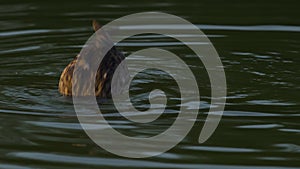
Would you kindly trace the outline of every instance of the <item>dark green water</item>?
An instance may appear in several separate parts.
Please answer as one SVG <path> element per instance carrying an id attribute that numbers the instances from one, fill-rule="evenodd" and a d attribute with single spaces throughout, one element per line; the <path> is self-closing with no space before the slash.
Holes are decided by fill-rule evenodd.
<path id="1" fill-rule="evenodd" d="M 287 169 L 300 167 L 300 106 L 299 91 L 300 35 L 299 2 L 295 0 L 285 1 L 281 0 L 269 1 L 208 1 L 129 1 L 94 1 L 66 2 L 58 1 L 46 2 L 45 1 L 12 1 L 0 2 L 0 68 L 0 168 L 7 169 L 52 168 L 171 168 L 235 169 L 262 168 Z M 220 124 L 213 136 L 203 144 L 198 144 L 197 140 L 205 118 L 210 102 L 210 85 L 202 65 L 192 64 L 198 62 L 196 56 L 180 44 L 170 43 L 170 39 L 159 36 L 151 36 L 127 40 L 119 44 L 119 48 L 127 55 L 139 49 L 156 46 L 170 50 L 182 57 L 192 68 L 196 75 L 202 81 L 199 85 L 202 105 L 198 118 L 193 129 L 181 143 L 169 151 L 159 156 L 145 159 L 132 159 L 115 156 L 94 144 L 80 127 L 72 103 L 72 99 L 61 96 L 57 90 L 58 80 L 62 70 L 80 50 L 85 41 L 92 35 L 91 19 L 95 18 L 103 24 L 125 15 L 144 11 L 162 11 L 183 17 L 199 27 L 207 34 L 221 57 L 227 77 L 228 95 L 225 111 Z M 116 117 L 109 104 L 104 107 L 113 125 L 129 135 L 146 136 L 158 134 L 175 119 L 179 101 L 175 99 L 167 108 L 168 113 L 159 122 L 145 126 L 127 122 Z M 164 78 L 157 83 L 149 83 L 157 78 L 152 74 L 139 74 L 140 79 L 133 86 L 135 105 L 143 110 L 148 106 L 144 95 L 139 92 L 143 86 L 158 88 L 170 85 L 168 78 Z M 175 98 L 179 95 L 175 87 L 165 87 L 170 96 Z"/>

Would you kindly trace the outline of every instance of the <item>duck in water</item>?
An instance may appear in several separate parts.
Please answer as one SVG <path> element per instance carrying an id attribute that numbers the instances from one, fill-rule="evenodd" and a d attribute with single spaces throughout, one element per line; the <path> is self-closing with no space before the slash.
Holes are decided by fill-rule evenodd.
<path id="1" fill-rule="evenodd" d="M 118 66 L 125 58 L 125 56 L 119 51 L 117 49 L 114 45 L 106 54 L 102 60 L 100 65 L 97 70 L 96 75 L 96 77 L 91 75 L 87 78 L 85 79 L 89 79 L 95 77 L 95 94 L 97 97 L 104 98 L 110 98 L 111 96 L 111 83 L 113 75 L 115 71 Z M 60 77 L 59 84 L 59 91 L 62 95 L 67 96 L 72 96 L 72 81 L 75 65 L 80 67 L 78 69 L 85 70 L 87 65 L 85 64 L 75 64 L 79 61 L 80 54 L 78 54 L 74 59 L 74 60 L 69 63 L 63 71 Z M 97 21 L 93 20 L 92 24 L 95 32 L 101 28 L 100 24 Z M 81 95 L 79 96 L 85 96 L 90 94 L 85 94 L 85 91 L 80 91 Z M 121 78 L 123 78 L 123 83 L 125 82 L 124 77 L 127 78 L 127 76 L 123 74 Z M 105 37 L 105 41 L 110 41 L 109 37 Z M 127 68 L 126 66 L 125 71 L 126 73 Z M 78 93 L 77 90 L 76 93 Z M 78 89 L 73 89 L 76 90 Z"/>

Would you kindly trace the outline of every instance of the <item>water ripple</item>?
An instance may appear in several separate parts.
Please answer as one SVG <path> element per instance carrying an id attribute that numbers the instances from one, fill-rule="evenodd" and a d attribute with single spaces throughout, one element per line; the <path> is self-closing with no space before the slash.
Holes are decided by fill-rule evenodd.
<path id="1" fill-rule="evenodd" d="M 77 164 L 106 166 L 121 167 L 130 167 L 132 168 L 138 166 L 141 168 L 167 168 L 180 169 L 184 168 L 189 169 L 203 169 L 207 168 L 214 169 L 269 169 L 270 167 L 273 169 L 299 169 L 295 167 L 287 167 L 265 166 L 243 166 L 235 165 L 237 166 L 231 165 L 221 165 L 199 164 L 189 164 L 177 163 L 157 162 L 151 161 L 122 159 L 108 158 L 102 158 L 78 156 L 70 156 L 51 153 L 26 152 L 14 152 L 7 155 L 14 157 L 26 159 L 45 161 L 66 164 Z"/>
<path id="2" fill-rule="evenodd" d="M 183 148 L 190 150 L 204 151 L 215 152 L 224 152 L 241 153 L 256 152 L 260 152 L 262 150 L 255 149 L 245 148 L 229 147 L 216 147 L 200 146 L 186 146 Z"/>

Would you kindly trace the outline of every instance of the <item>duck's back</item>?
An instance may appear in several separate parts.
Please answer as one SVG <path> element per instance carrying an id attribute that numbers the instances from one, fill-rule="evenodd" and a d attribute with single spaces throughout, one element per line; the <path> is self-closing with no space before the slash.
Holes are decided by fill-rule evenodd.
<path id="1" fill-rule="evenodd" d="M 102 60 L 100 65 L 97 70 L 96 76 L 94 75 L 89 75 L 84 79 L 90 79 L 95 77 L 95 95 L 99 97 L 106 98 L 111 97 L 111 83 L 113 75 L 116 69 L 121 62 L 125 59 L 124 55 L 113 46 L 106 54 Z M 80 55 L 77 55 L 67 66 L 63 71 L 60 77 L 59 84 L 59 92 L 63 95 L 68 96 L 72 96 L 72 82 L 75 65 L 78 66 L 79 70 L 86 70 L 86 64 L 75 64 L 78 62 Z M 120 89 L 125 82 L 128 77 L 127 67 L 123 68 L 124 74 L 118 77 L 117 85 Z M 100 27 L 98 23 L 93 20 L 93 27 L 96 32 Z M 82 93 L 81 95 L 85 96 L 86 95 L 90 95 L 81 89 L 80 93 Z M 92 48 L 90 52 L 97 52 L 98 49 Z M 73 83 L 77 83 L 75 79 Z M 80 90 L 75 88 L 73 90 Z M 79 93 L 77 91 L 74 93 Z"/>
<path id="2" fill-rule="evenodd" d="M 96 96 L 100 97 L 105 98 L 111 97 L 111 83 L 113 75 L 115 71 L 118 66 L 125 58 L 123 54 L 114 47 L 105 55 L 98 69 L 97 70 L 95 82 L 95 92 Z M 76 64 L 78 60 L 79 55 L 77 55 L 62 72 L 59 82 L 59 92 L 64 95 L 67 96 L 72 96 L 72 82 L 74 69 L 75 65 L 78 66 L 82 66 L 82 70 L 84 65 L 78 64 Z M 121 80 L 124 84 L 125 80 Z M 119 78 L 125 78 L 125 76 L 121 77 Z M 119 84 L 121 88 L 121 86 L 123 84 Z"/>

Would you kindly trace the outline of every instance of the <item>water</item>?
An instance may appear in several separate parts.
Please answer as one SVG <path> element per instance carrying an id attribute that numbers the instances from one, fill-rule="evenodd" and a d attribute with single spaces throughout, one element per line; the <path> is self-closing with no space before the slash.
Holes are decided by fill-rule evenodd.
<path id="1" fill-rule="evenodd" d="M 1 47 L 0 96 L 0 169 L 56 168 L 198 168 L 224 169 L 231 168 L 245 169 L 262 168 L 287 169 L 300 168 L 299 83 L 299 51 L 300 42 L 299 1 L 293 0 L 288 2 L 281 0 L 271 1 L 246 1 L 242 2 L 232 1 L 193 1 L 188 2 L 174 1 L 165 2 L 115 1 L 65 2 L 55 1 L 51 2 L 31 1 L 14 1 L 0 2 L 0 43 Z M 163 11 L 180 16 L 192 22 L 204 31 L 213 43 L 221 58 L 226 72 L 228 91 L 228 96 L 224 115 L 218 128 L 211 138 L 203 144 L 198 144 L 197 140 L 210 104 L 210 85 L 202 65 L 193 65 L 197 60 L 194 54 L 181 44 L 162 36 L 148 35 L 127 40 L 119 44 L 119 48 L 127 55 L 140 49 L 155 46 L 170 50 L 182 57 L 201 81 L 199 85 L 201 96 L 201 106 L 200 113 L 193 129 L 181 143 L 169 151 L 159 156 L 145 159 L 133 159 L 118 157 L 100 148 L 92 142 L 79 125 L 72 103 L 72 99 L 60 95 L 57 90 L 58 80 L 61 72 L 79 51 L 92 32 L 91 19 L 95 18 L 103 24 L 124 15 L 144 11 Z M 166 129 L 176 117 L 180 101 L 177 99 L 180 95 L 175 85 L 170 84 L 170 78 L 164 74 L 160 76 L 161 80 L 155 84 L 156 74 L 142 73 L 132 86 L 134 104 L 141 110 L 148 108 L 146 96 L 141 92 L 143 88 L 164 88 L 171 98 L 166 114 L 157 122 L 146 125 L 139 125 L 126 121 L 118 116 L 109 102 L 103 108 L 112 125 L 121 132 L 134 136 L 152 136 Z"/>

